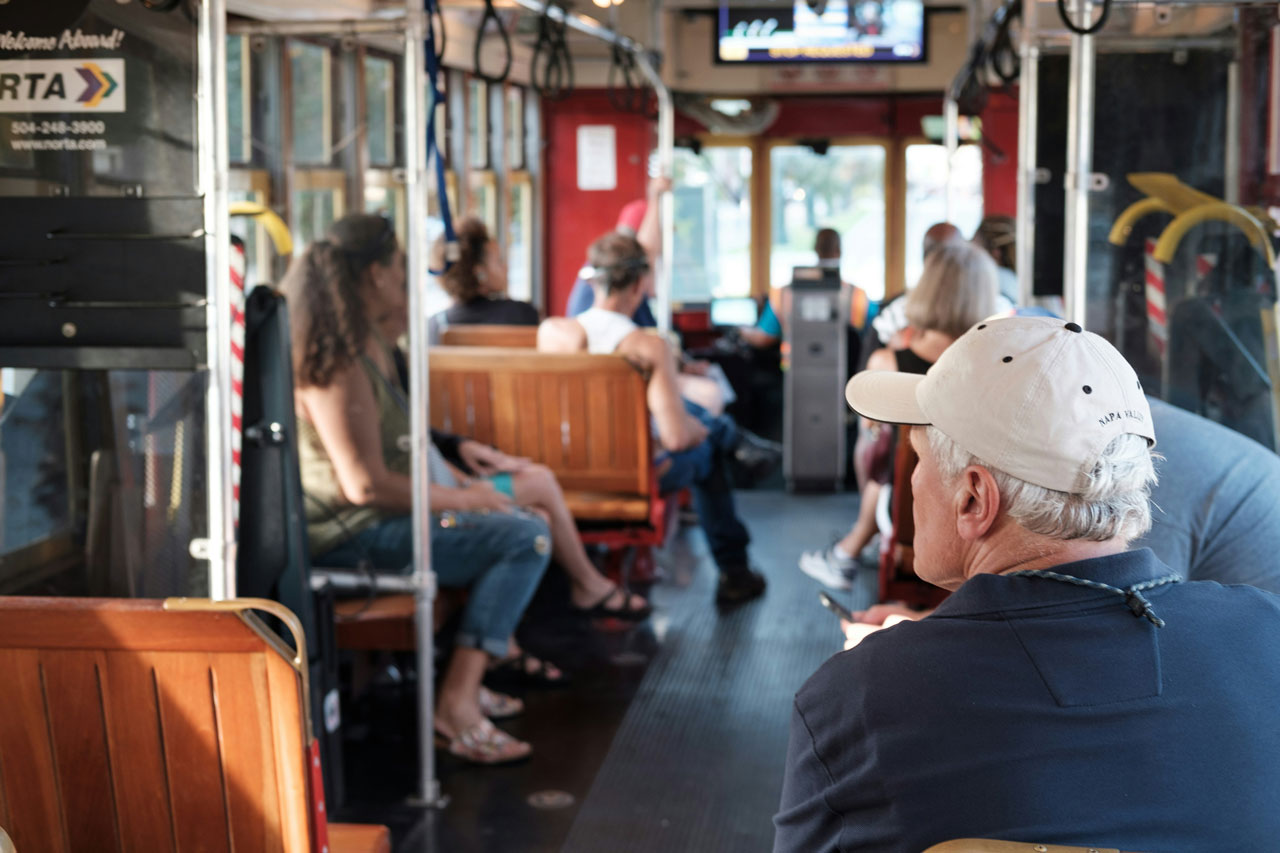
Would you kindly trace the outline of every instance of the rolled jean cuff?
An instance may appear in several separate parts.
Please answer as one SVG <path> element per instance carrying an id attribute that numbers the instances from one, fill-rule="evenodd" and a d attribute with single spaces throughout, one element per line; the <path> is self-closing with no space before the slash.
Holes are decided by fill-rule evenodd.
<path id="1" fill-rule="evenodd" d="M 459 632 L 455 636 L 455 644 L 462 646 L 479 649 L 500 660 L 506 657 L 509 650 L 509 637 L 497 639 L 493 638 L 481 638 L 468 633 Z"/>

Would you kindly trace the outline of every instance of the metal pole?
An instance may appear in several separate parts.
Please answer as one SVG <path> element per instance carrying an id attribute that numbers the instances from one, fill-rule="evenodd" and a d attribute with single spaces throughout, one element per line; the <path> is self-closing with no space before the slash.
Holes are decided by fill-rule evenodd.
<path id="1" fill-rule="evenodd" d="M 540 14 L 547 14 L 554 20 L 563 22 L 568 27 L 611 44 L 616 44 L 632 53 L 638 58 L 644 58 L 645 48 L 629 38 L 620 35 L 591 17 L 574 13 L 567 14 L 557 6 L 549 6 L 541 0 L 514 0 L 515 4 Z"/>
<path id="2" fill-rule="evenodd" d="M 1020 305 L 1032 305 L 1034 289 L 1035 227 L 1035 199 L 1037 183 L 1038 77 L 1039 48 L 1025 39 L 1022 46 L 1021 71 L 1019 85 L 1019 131 L 1018 150 L 1019 166 L 1017 174 L 1016 261 Z"/>
<path id="3" fill-rule="evenodd" d="M 402 33 L 406 26 L 405 18 L 393 17 L 364 20 L 300 21 L 276 22 L 249 21 L 244 20 L 227 23 L 227 33 L 235 35 L 292 36 L 315 36 L 340 37 L 349 35 Z"/>
<path id="4" fill-rule="evenodd" d="M 1236 60 L 1228 64 L 1224 181 L 1224 200 L 1231 204 L 1240 204 L 1240 151 L 1241 93 L 1240 62 Z"/>
<path id="5" fill-rule="evenodd" d="M 949 90 L 944 100 L 944 141 L 947 152 L 947 158 L 946 179 L 944 197 L 944 220 L 951 222 L 955 209 L 954 198 L 954 162 L 959 146 L 959 119 L 958 104 Z"/>
<path id="6" fill-rule="evenodd" d="M 200 5 L 198 21 L 198 174 L 204 208 L 207 304 L 206 308 L 207 346 L 206 428 L 208 437 L 206 460 L 206 487 L 208 499 L 208 537 L 204 543 L 192 542 L 193 555 L 206 558 L 209 564 L 209 598 L 220 600 L 236 597 L 235 556 L 235 535 L 232 510 L 231 371 L 231 317 L 230 246 L 227 181 L 229 167 L 226 119 L 226 19 L 225 0 L 208 0 Z"/>
<path id="7" fill-rule="evenodd" d="M 1072 33 L 1071 41 L 1069 79 L 1067 161 L 1065 178 L 1064 294 L 1068 318 L 1082 326 L 1086 326 L 1086 312 L 1088 269 L 1088 218 L 1094 130 L 1094 85 L 1095 57 L 1093 36 Z M 1093 0 L 1079 0 L 1074 4 L 1080 21 L 1086 23 L 1092 19 Z"/>
<path id="8" fill-rule="evenodd" d="M 413 512 L 412 516 L 418 675 L 418 702 L 420 770 L 418 794 L 419 803 L 434 807 L 443 805 L 436 776 L 433 732 L 434 694 L 433 686 L 434 648 L 433 604 L 436 594 L 436 578 L 431 568 L 428 445 L 430 439 L 428 334 L 426 310 L 426 271 L 428 262 L 424 236 L 427 216 L 425 145 L 426 141 L 425 26 L 424 12 L 420 0 L 405 0 L 405 174 L 407 213 L 406 246 L 409 299 L 410 382 Z"/>
<path id="9" fill-rule="evenodd" d="M 673 254 L 674 232 L 674 194 L 669 191 L 663 194 L 661 201 L 661 227 L 662 259 L 656 272 L 657 320 L 659 330 L 666 334 L 671 330 L 672 322 Z M 659 103 L 658 146 L 660 166 L 663 176 L 674 177 L 674 104 L 670 90 L 662 80 L 650 54 L 642 53 L 638 55 L 638 65 L 656 92 Z"/>

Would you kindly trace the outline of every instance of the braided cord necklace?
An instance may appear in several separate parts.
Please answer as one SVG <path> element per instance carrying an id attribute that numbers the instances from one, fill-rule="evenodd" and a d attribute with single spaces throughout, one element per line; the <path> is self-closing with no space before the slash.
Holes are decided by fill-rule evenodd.
<path id="1" fill-rule="evenodd" d="M 1166 623 L 1156 615 L 1149 600 L 1143 595 L 1143 591 L 1181 581 L 1181 577 L 1177 575 L 1169 575 L 1127 587 L 1121 588 L 1100 582 L 1079 578 L 1074 576 L 1046 570 L 1021 570 L 1005 574 L 1009 577 L 1016 576 L 1041 578 L 1112 593 L 1121 596 L 1135 617 L 1144 617 L 1157 627 L 1163 627 Z"/>

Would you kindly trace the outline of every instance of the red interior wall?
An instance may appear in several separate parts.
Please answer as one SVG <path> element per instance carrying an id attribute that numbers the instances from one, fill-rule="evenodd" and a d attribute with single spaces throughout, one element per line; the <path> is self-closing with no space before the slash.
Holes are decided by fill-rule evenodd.
<path id="1" fill-rule="evenodd" d="M 1010 93 L 992 93 L 987 106 L 982 115 L 982 132 L 987 143 L 984 147 L 983 161 L 984 214 L 989 215 L 1002 214 L 1012 216 L 1017 215 L 1018 125 L 1018 99 L 1016 90 Z"/>
<path id="2" fill-rule="evenodd" d="M 654 124 L 639 114 L 615 112 L 604 91 L 578 91 L 563 101 L 543 101 L 543 117 L 546 146 L 544 152 L 545 195 L 547 308 L 549 315 L 563 315 L 577 272 L 584 262 L 587 248 L 598 236 L 613 228 L 622 206 L 645 195 L 647 156 L 654 143 Z M 616 128 L 617 187 L 610 191 L 582 191 L 577 188 L 577 128 L 582 125 L 610 124 Z"/>

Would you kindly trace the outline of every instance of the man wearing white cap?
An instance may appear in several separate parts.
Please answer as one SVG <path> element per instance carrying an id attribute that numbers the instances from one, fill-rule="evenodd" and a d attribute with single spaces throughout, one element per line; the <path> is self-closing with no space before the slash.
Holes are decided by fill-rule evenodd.
<path id="1" fill-rule="evenodd" d="M 1280 597 L 1253 588 L 1184 581 L 1146 550 L 1125 550 L 1149 525 L 1153 434 L 1149 409 L 1133 370 L 1109 344 L 1072 323 L 1046 318 L 1011 318 L 980 323 L 954 343 L 925 376 L 866 372 L 851 379 L 846 394 L 854 410 L 871 419 L 908 424 L 921 460 L 913 476 L 916 572 L 953 593 L 930 617 L 878 631 L 822 666 L 797 694 L 774 851 L 918 850 L 951 838 L 970 837 L 1141 850 L 1273 850 L 1280 830 L 1280 733 L 1273 708 L 1280 693 Z"/>

